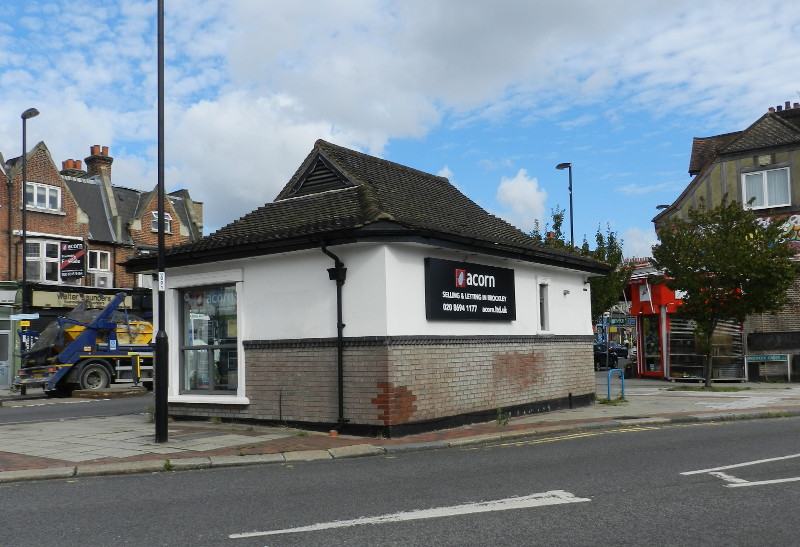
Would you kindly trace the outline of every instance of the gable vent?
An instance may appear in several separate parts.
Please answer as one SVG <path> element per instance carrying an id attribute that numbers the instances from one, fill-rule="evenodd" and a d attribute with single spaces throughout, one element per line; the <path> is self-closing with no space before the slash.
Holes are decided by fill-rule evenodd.
<path id="1" fill-rule="evenodd" d="M 322 158 L 318 157 L 312 167 L 307 171 L 303 175 L 295 186 L 290 195 L 293 196 L 302 196 L 351 186 L 350 182 Z"/>

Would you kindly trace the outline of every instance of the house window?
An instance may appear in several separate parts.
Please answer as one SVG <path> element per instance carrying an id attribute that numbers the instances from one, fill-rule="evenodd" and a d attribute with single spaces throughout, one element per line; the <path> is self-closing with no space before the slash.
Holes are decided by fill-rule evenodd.
<path id="1" fill-rule="evenodd" d="M 61 189 L 57 187 L 36 183 L 27 182 L 26 185 L 26 206 L 51 211 L 61 211 Z"/>
<path id="2" fill-rule="evenodd" d="M 104 251 L 90 250 L 88 256 L 88 270 L 110 271 L 110 251 Z"/>
<path id="3" fill-rule="evenodd" d="M 549 317 L 548 294 L 548 284 L 544 283 L 539 284 L 539 326 L 541 331 L 549 331 Z"/>
<path id="4" fill-rule="evenodd" d="M 113 286 L 113 279 L 111 269 L 111 256 L 109 251 L 89 250 L 88 255 L 87 282 L 89 286 L 98 287 L 109 287 Z"/>
<path id="5" fill-rule="evenodd" d="M 172 219 L 170 213 L 164 213 L 164 233 L 172 233 L 171 226 Z M 152 216 L 151 223 L 151 232 L 158 232 L 158 212 L 154 211 L 151 212 Z"/>
<path id="6" fill-rule="evenodd" d="M 789 178 L 789 168 L 781 168 L 743 174 L 744 202 L 748 208 L 756 209 L 791 205 Z"/>
<path id="7" fill-rule="evenodd" d="M 238 388 L 237 335 L 237 306 L 235 285 L 224 285 L 192 288 L 181 290 L 180 299 L 183 306 L 181 315 L 180 366 L 180 392 L 193 394 L 226 395 L 235 394 Z"/>
<path id="8" fill-rule="evenodd" d="M 55 283 L 59 282 L 59 242 L 49 241 L 27 241 L 25 247 L 25 260 L 26 276 L 28 280 L 32 281 L 48 283 Z"/>

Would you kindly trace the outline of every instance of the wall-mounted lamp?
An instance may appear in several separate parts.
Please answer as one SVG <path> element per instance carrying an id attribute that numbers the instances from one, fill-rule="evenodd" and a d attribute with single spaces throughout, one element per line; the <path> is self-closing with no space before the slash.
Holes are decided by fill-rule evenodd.
<path id="1" fill-rule="evenodd" d="M 563 293 L 565 296 L 569 294 L 570 294 L 570 290 L 566 289 L 563 292 Z"/>

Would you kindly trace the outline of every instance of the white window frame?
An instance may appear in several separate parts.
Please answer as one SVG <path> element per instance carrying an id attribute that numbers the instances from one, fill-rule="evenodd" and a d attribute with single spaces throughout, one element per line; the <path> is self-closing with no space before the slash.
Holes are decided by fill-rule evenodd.
<path id="1" fill-rule="evenodd" d="M 34 239 L 26 241 L 26 246 L 38 245 L 39 250 L 36 259 L 29 259 L 30 256 L 26 247 L 25 252 L 25 267 L 27 268 L 29 264 L 35 262 L 38 266 L 38 272 L 32 272 L 28 270 L 26 277 L 30 280 L 38 283 L 57 284 L 61 282 L 60 271 L 60 241 L 40 239 Z M 55 264 L 56 279 L 47 279 L 47 264 Z M 46 252 L 49 245 L 55 246 L 56 252 L 56 257 L 48 257 Z"/>
<path id="2" fill-rule="evenodd" d="M 206 285 L 235 283 L 237 303 L 244 303 L 243 280 L 243 272 L 239 270 L 223 270 L 199 274 L 176 275 L 167 278 L 167 294 L 164 301 L 167 306 L 166 330 L 172 340 L 178 340 L 181 332 L 180 316 L 183 304 L 179 297 L 180 289 Z M 227 404 L 237 405 L 251 403 L 245 393 L 246 361 L 242 338 L 240 335 L 237 342 L 238 367 L 238 387 L 236 394 L 228 395 L 183 394 L 179 392 L 180 382 L 180 352 L 178 344 L 169 344 L 169 402 L 192 403 Z M 243 306 L 237 305 L 237 320 L 239 333 L 247 332 Z M 158 301 L 154 293 L 154 302 Z"/>
<path id="3" fill-rule="evenodd" d="M 107 287 L 113 287 L 113 277 L 111 265 L 111 252 L 103 250 L 89 250 L 87 254 L 87 285 L 95 287 L 104 287 L 104 285 L 100 285 L 97 280 L 98 276 L 104 276 L 108 279 L 108 283 Z M 105 267 L 102 266 L 105 261 Z"/>
<path id="4" fill-rule="evenodd" d="M 27 208 L 44 211 L 61 212 L 61 188 L 56 186 L 32 182 L 26 182 L 25 201 Z M 44 191 L 44 203 L 39 202 L 40 191 Z M 52 196 L 55 196 L 55 207 L 51 207 Z M 30 189 L 30 197 L 28 191 Z"/>
<path id="5" fill-rule="evenodd" d="M 549 299 L 549 295 L 550 279 L 541 279 L 538 284 L 538 295 L 537 293 L 538 302 L 539 328 L 541 332 L 549 332 L 551 327 L 550 322 Z"/>
<path id="6" fill-rule="evenodd" d="M 111 271 L 111 255 L 110 251 L 98 250 L 89 250 L 88 254 L 87 271 L 107 272 Z M 106 266 L 102 268 L 102 262 L 105 262 Z"/>
<path id="7" fill-rule="evenodd" d="M 746 209 L 763 209 L 787 206 L 790 206 L 792 198 L 791 193 L 791 174 L 788 167 L 781 167 L 777 168 L 767 169 L 742 173 L 741 179 L 742 191 L 742 201 Z M 788 201 L 784 203 L 770 203 L 770 196 L 768 190 L 767 178 L 766 173 L 776 171 L 786 171 L 786 181 Z M 765 203 L 758 205 L 748 205 L 749 198 L 747 192 L 747 177 L 751 177 L 757 175 L 761 175 L 762 194 L 765 199 Z"/>
<path id="8" fill-rule="evenodd" d="M 166 212 L 164 214 L 164 233 L 172 233 L 171 227 L 172 219 L 170 213 Z M 152 215 L 151 222 L 151 232 L 158 232 L 158 211 L 152 211 L 151 214 Z"/>

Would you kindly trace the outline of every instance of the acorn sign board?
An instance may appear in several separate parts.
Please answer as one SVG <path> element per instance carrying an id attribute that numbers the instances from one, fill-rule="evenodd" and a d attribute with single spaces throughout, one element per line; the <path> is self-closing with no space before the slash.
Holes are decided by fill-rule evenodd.
<path id="1" fill-rule="evenodd" d="M 516 319 L 514 275 L 514 269 L 493 267 L 470 263 L 430 258 L 425 258 L 425 298 L 427 319 L 498 321 L 510 321 Z"/>

